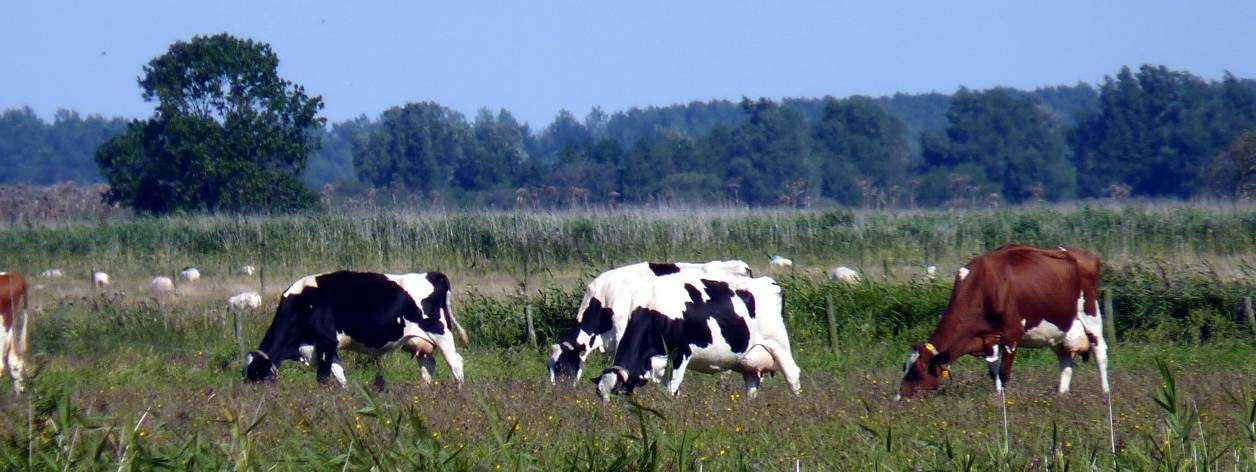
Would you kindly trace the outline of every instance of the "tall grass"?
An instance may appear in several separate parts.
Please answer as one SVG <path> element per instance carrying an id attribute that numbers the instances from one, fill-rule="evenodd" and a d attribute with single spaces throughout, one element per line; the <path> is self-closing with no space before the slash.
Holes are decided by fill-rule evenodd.
<path id="1" fill-rule="evenodd" d="M 754 262 L 763 261 L 769 253 L 791 256 L 800 264 L 818 266 L 840 263 L 875 273 L 888 266 L 962 262 L 983 251 L 1012 242 L 1049 246 L 1064 245 L 1092 249 L 1106 259 L 1157 258 L 1172 263 L 1185 259 L 1206 260 L 1218 257 L 1246 257 L 1256 251 L 1256 210 L 1190 206 L 1164 207 L 1035 207 L 987 211 L 877 212 L 713 209 L 634 210 L 554 213 L 442 212 L 384 212 L 365 214 L 318 214 L 265 217 L 196 216 L 112 220 L 54 227 L 13 228 L 0 233 L 0 248 L 16 269 L 81 263 L 148 268 L 192 263 L 224 267 L 243 261 L 278 269 L 335 268 L 477 268 L 526 276 L 559 267 L 605 267 L 627 261 L 739 257 Z"/>

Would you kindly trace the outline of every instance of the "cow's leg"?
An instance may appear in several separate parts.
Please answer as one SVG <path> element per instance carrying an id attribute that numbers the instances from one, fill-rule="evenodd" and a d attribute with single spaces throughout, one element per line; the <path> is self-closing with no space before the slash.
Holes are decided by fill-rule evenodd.
<path id="1" fill-rule="evenodd" d="M 683 381 L 685 371 L 692 356 L 678 353 L 673 360 L 673 367 L 668 385 L 668 392 L 674 396 L 678 395 L 680 386 Z"/>
<path id="2" fill-rule="evenodd" d="M 8 351 L 8 371 L 13 383 L 13 387 L 16 394 L 20 394 L 24 391 L 23 377 L 24 361 L 20 355 L 19 347 L 14 345 L 10 345 Z"/>
<path id="3" fill-rule="evenodd" d="M 1065 349 L 1055 351 L 1058 357 L 1060 380 L 1059 378 L 1058 394 L 1065 394 L 1069 392 L 1074 363 L 1073 354 Z"/>
<path id="4" fill-rule="evenodd" d="M 756 371 L 752 371 L 748 372 L 743 372 L 743 377 L 746 384 L 746 394 L 748 398 L 755 398 L 757 395 L 758 388 L 761 382 L 761 374 Z"/>
<path id="5" fill-rule="evenodd" d="M 374 386 L 377 391 L 384 391 L 386 387 L 386 383 L 383 374 L 383 369 L 381 359 L 379 356 L 373 356 L 373 363 L 376 370 L 376 375 L 374 381 Z"/>
<path id="6" fill-rule="evenodd" d="M 1016 353 L 1015 348 L 1004 345 L 1005 346 L 996 346 L 996 356 L 1001 356 L 998 372 L 994 377 L 996 385 L 996 391 L 1002 391 L 1009 382 Z"/>
<path id="7" fill-rule="evenodd" d="M 996 393 L 1003 391 L 1003 383 L 1000 377 L 1001 360 L 1000 355 L 1001 346 L 997 344 L 988 347 L 987 356 L 983 357 L 987 363 L 988 373 L 993 382 Z"/>
<path id="8" fill-rule="evenodd" d="M 21 360 L 14 354 L 17 349 L 15 337 L 12 334 L 13 330 L 6 330 L 0 337 L 0 367 L 9 373 L 13 381 L 13 387 L 16 394 L 20 394 L 23 388 L 21 384 Z"/>
<path id="9" fill-rule="evenodd" d="M 341 386 L 347 385 L 347 381 L 345 375 L 343 366 L 337 354 L 336 343 L 320 343 L 315 346 L 315 355 L 317 363 L 317 378 L 319 383 L 326 383 L 329 376 L 334 376 Z"/>
<path id="10" fill-rule="evenodd" d="M 434 356 L 430 354 L 419 353 L 415 357 L 419 365 L 420 371 L 420 377 L 424 384 L 430 384 L 436 369 L 436 360 Z"/>
<path id="11" fill-rule="evenodd" d="M 1100 375 L 1101 389 L 1107 394 L 1110 390 L 1107 371 L 1107 363 L 1106 342 L 1103 335 L 1103 327 L 1102 314 L 1099 309 L 1098 300 L 1093 300 L 1095 316 L 1088 316 L 1083 309 L 1078 311 L 1078 319 L 1082 322 L 1082 326 L 1091 344 L 1092 352 Z"/>
<path id="12" fill-rule="evenodd" d="M 435 337 L 436 345 L 450 368 L 456 383 L 459 387 L 464 383 L 463 358 L 457 352 L 454 343 L 454 338 L 451 332 L 444 335 Z"/>

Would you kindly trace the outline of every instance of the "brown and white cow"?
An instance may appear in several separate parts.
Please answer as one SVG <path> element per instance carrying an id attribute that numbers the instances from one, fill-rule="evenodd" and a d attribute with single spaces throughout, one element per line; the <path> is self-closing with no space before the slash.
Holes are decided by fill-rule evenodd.
<path id="1" fill-rule="evenodd" d="M 20 394 L 24 388 L 22 373 L 24 365 L 23 357 L 27 347 L 27 321 L 26 310 L 28 305 L 27 284 L 21 274 L 14 272 L 0 272 L 0 322 L 3 326 L 3 330 L 0 334 L 0 361 L 12 379 L 15 392 Z"/>
<path id="2" fill-rule="evenodd" d="M 1046 249 L 1011 244 L 977 257 L 958 271 L 949 305 L 927 343 L 915 345 L 906 365 L 899 396 L 911 397 L 936 389 L 942 379 L 949 376 L 949 365 L 966 354 L 985 358 L 998 392 L 1008 383 L 1017 347 L 1049 347 L 1057 353 L 1060 372 L 1059 393 L 1068 393 L 1075 355 L 1094 355 L 1099 372 L 1102 391 L 1108 392 L 1106 344 L 1102 334 L 1103 325 L 1097 298 L 1097 288 L 1100 263 L 1097 257 L 1088 251 L 1062 248 Z"/>

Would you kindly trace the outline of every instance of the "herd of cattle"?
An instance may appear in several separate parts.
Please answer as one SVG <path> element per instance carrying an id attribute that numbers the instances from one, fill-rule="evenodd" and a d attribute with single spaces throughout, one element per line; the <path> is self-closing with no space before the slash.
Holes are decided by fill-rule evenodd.
<path id="1" fill-rule="evenodd" d="M 747 263 L 737 260 L 702 263 L 638 263 L 610 270 L 590 281 L 575 317 L 575 325 L 552 346 L 547 365 L 550 383 L 580 381 L 587 356 L 594 351 L 607 353 L 612 364 L 593 380 L 603 402 L 613 393 L 629 394 L 649 382 L 663 383 L 674 396 L 689 369 L 710 373 L 733 371 L 743 375 L 748 396 L 754 397 L 765 374 L 781 373 L 794 395 L 800 393 L 800 370 L 794 359 L 782 312 L 784 305 L 782 289 L 770 276 L 755 277 Z M 1059 362 L 1059 393 L 1068 392 L 1075 357 L 1095 358 L 1103 391 L 1108 391 L 1106 346 L 1097 296 L 1100 261 L 1085 250 L 1008 245 L 979 256 L 957 270 L 949 305 L 928 340 L 914 346 L 907 360 L 898 397 L 916 397 L 936 389 L 949 374 L 950 363 L 967 354 L 985 359 L 996 390 L 1003 391 L 1019 347 L 1047 347 L 1056 352 Z M 333 377 L 343 386 L 347 380 L 337 351 L 343 349 L 366 354 L 376 362 L 376 384 L 382 384 L 378 356 L 401 348 L 417 361 L 423 381 L 430 382 L 436 366 L 434 354 L 439 351 L 460 386 L 464 379 L 463 358 L 456 352 L 455 335 L 465 344 L 468 338 L 452 311 L 450 280 L 442 273 L 387 274 L 343 271 L 301 277 L 282 293 L 273 320 L 257 349 L 245 355 L 243 374 L 247 382 L 276 379 L 280 363 L 294 359 L 314 367 L 319 383 Z M 0 317 L 3 323 L 0 356 L 17 392 L 21 393 L 26 336 L 27 284 L 20 274 L 0 271 Z M 259 293 L 244 292 L 229 299 L 231 308 L 256 308 L 261 302 Z M 857 284 L 859 273 L 842 266 L 829 274 L 833 279 Z M 186 268 L 179 276 L 188 283 L 201 277 L 196 268 Z M 153 287 L 173 287 L 172 279 L 158 276 Z M 92 282 L 108 284 L 108 275 L 94 271 Z M 931 265 L 925 272 L 932 279 L 937 269 Z M 772 258 L 777 267 L 784 258 Z"/>

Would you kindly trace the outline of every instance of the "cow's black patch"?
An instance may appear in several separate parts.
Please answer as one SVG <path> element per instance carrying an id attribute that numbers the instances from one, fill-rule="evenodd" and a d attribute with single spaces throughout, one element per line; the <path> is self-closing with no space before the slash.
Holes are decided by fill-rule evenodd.
<path id="1" fill-rule="evenodd" d="M 431 272 L 426 274 L 426 278 L 434 287 L 433 292 L 419 302 L 422 310 L 421 319 L 418 323 L 419 327 L 425 331 L 437 335 L 444 334 L 446 325 L 452 328 L 453 324 L 451 316 L 445 310 L 450 284 L 448 279 L 442 272 Z M 445 322 L 442 324 L 442 313 L 444 313 Z"/>
<path id="2" fill-rule="evenodd" d="M 749 346 L 750 332 L 745 320 L 736 313 L 732 299 L 736 295 L 727 283 L 703 279 L 703 290 L 688 283 L 684 287 L 690 298 L 678 320 L 652 309 L 639 307 L 631 313 L 624 335 L 615 354 L 614 365 L 623 368 L 629 373 L 630 381 L 645 375 L 650 368 L 651 357 L 666 355 L 674 367 L 693 353 L 690 346 L 707 347 L 713 343 L 713 334 L 708 324 L 709 319 L 715 319 L 725 342 L 729 344 L 733 352 L 745 353 Z"/>
<path id="3" fill-rule="evenodd" d="M 752 293 L 747 290 L 740 289 L 735 292 L 739 298 L 741 298 L 748 310 L 749 317 L 753 319 L 756 317 L 756 310 L 755 299 Z"/>
<path id="4" fill-rule="evenodd" d="M 649 267 L 656 276 L 662 276 L 677 273 L 681 270 L 675 263 L 648 263 Z"/>

